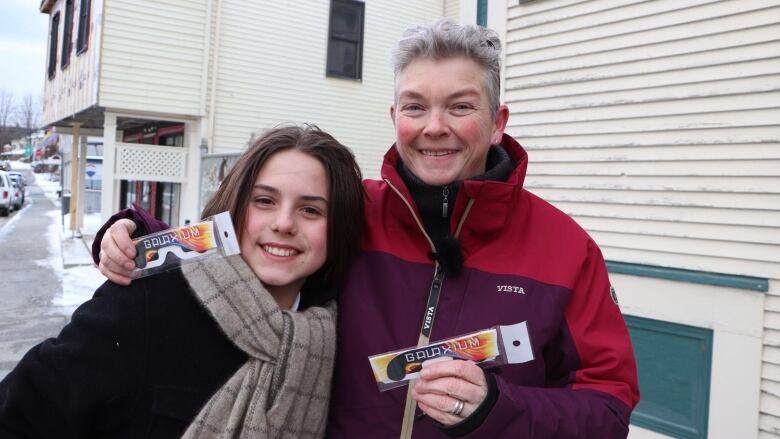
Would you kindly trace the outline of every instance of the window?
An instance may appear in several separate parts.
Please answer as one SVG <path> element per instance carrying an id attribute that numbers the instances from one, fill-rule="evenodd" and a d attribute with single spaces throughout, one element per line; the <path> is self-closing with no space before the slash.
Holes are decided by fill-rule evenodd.
<path id="1" fill-rule="evenodd" d="M 63 69 L 69 65 L 70 55 L 72 44 L 73 13 L 73 0 L 67 0 L 65 7 L 65 20 L 63 26 L 63 42 L 61 56 L 61 67 Z"/>
<path id="2" fill-rule="evenodd" d="M 60 19 L 60 14 L 61 13 L 57 12 L 52 19 L 50 31 L 50 36 L 49 40 L 50 44 L 49 50 L 48 77 L 50 80 L 54 78 L 56 71 L 57 48 L 58 44 L 58 31 Z"/>
<path id="3" fill-rule="evenodd" d="M 636 357 L 642 399 L 630 417 L 632 424 L 678 438 L 703 439 L 707 437 L 710 379 L 711 374 L 713 330 L 626 315 L 625 320 L 630 333 Z"/>
<path id="4" fill-rule="evenodd" d="M 363 37 L 364 3 L 360 1 L 350 0 L 331 0 L 329 35 L 326 74 L 330 76 L 354 79 L 362 79 L 362 43 Z"/>
<path id="5" fill-rule="evenodd" d="M 79 11 L 79 23 L 77 43 L 77 55 L 83 52 L 88 48 L 88 44 L 90 27 L 90 21 L 89 23 L 90 16 L 91 0 L 81 0 Z"/>

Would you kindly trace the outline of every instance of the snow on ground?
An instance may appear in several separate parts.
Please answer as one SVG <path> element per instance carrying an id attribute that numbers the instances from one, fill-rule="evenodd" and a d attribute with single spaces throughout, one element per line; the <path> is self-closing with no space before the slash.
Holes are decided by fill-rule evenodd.
<path id="1" fill-rule="evenodd" d="M 46 214 L 52 218 L 47 234 L 49 241 L 49 264 L 61 280 L 62 284 L 62 294 L 54 297 L 52 301 L 52 312 L 57 314 L 70 315 L 81 304 L 92 297 L 95 290 L 106 280 L 92 263 L 89 252 L 83 240 L 78 237 L 71 237 L 71 232 L 62 228 L 62 217 L 58 211 L 51 211 Z M 68 216 L 66 215 L 64 224 L 68 224 Z"/>
<path id="2" fill-rule="evenodd" d="M 51 200 L 58 203 L 59 199 L 57 193 L 61 188 L 59 178 L 57 174 L 43 173 L 38 174 L 34 174 L 35 181 L 32 183 L 28 182 L 28 184 L 33 184 L 39 186 L 43 191 L 45 196 Z"/>
<path id="3" fill-rule="evenodd" d="M 18 171 L 27 170 L 31 169 L 31 165 L 29 163 L 25 163 L 20 161 L 10 161 L 11 169 L 13 171 Z"/>
<path id="4" fill-rule="evenodd" d="M 61 280 L 62 284 L 62 293 L 54 297 L 52 301 L 52 313 L 70 315 L 82 303 L 91 298 L 95 290 L 106 280 L 91 262 L 90 253 L 87 246 L 91 246 L 91 239 L 102 224 L 100 213 L 87 214 L 84 218 L 84 226 L 81 230 L 86 242 L 62 227 L 69 224 L 69 215 L 62 216 L 59 209 L 60 203 L 57 192 L 62 190 L 56 174 L 35 174 L 35 184 L 43 190 L 45 196 L 56 204 L 58 208 L 46 213 L 52 219 L 47 231 L 49 245 L 49 257 L 47 261 L 36 261 L 48 265 Z"/>

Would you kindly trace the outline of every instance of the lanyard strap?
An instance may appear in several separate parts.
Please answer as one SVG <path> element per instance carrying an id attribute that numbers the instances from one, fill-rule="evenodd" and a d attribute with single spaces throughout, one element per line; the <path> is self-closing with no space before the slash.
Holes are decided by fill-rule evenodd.
<path id="1" fill-rule="evenodd" d="M 430 290 L 420 334 L 418 338 L 417 347 L 423 346 L 429 344 L 430 335 L 435 317 L 442 285 L 444 278 L 444 274 L 440 265 L 436 263 L 434 278 Z M 410 380 L 405 403 L 400 439 L 411 439 L 416 404 L 412 397 L 412 393 L 414 382 Z"/>

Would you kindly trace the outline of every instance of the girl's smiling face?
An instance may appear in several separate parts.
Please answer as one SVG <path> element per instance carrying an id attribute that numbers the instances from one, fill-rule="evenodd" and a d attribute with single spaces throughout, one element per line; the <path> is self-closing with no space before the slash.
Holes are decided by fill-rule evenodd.
<path id="1" fill-rule="evenodd" d="M 323 266 L 327 257 L 327 226 L 329 189 L 328 178 L 324 167 L 316 158 L 294 149 L 288 149 L 276 153 L 267 160 L 255 180 L 250 201 L 247 207 L 240 245 L 242 257 L 281 305 L 291 304 L 307 277 Z"/>

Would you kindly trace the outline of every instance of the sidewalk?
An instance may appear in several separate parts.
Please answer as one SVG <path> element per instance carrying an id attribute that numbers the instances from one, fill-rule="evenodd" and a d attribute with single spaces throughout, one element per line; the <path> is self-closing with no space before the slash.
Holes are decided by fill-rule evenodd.
<path id="1" fill-rule="evenodd" d="M 62 226 L 60 230 L 63 268 L 68 268 L 83 265 L 92 265 L 91 251 L 91 247 L 94 236 L 101 225 L 99 212 L 84 215 L 84 225 L 79 232 L 69 231 L 70 215 L 60 216 Z M 36 184 L 44 191 L 44 195 L 54 203 L 57 207 L 61 209 L 61 199 L 56 195 L 60 188 L 60 182 L 52 181 L 46 179 L 45 174 L 39 174 L 36 179 Z"/>
<path id="2" fill-rule="evenodd" d="M 91 256 L 91 247 L 95 234 L 102 224 L 99 212 L 84 215 L 84 227 L 77 233 L 68 230 L 70 215 L 61 216 L 61 202 L 56 192 L 60 190 L 60 182 L 47 180 L 46 174 L 36 174 L 36 184 L 43 190 L 44 194 L 58 209 L 56 217 L 56 231 L 53 225 L 50 231 L 50 240 L 59 239 L 58 245 L 52 245 L 53 249 L 59 247 L 60 251 L 62 272 L 62 295 L 54 299 L 52 304 L 68 315 L 83 302 L 91 298 L 96 288 L 100 286 L 106 279 L 101 275 L 93 263 Z"/>

